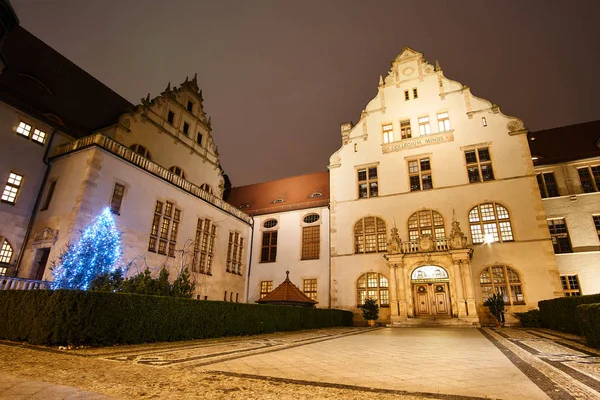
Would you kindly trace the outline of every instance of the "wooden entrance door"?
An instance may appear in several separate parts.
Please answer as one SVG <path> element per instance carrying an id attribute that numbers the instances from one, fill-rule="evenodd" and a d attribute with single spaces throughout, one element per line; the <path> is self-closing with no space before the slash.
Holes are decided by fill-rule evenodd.
<path id="1" fill-rule="evenodd" d="M 442 282 L 440 283 L 428 283 L 414 284 L 414 298 L 416 314 L 418 316 L 445 316 L 450 315 L 450 311 L 448 291 L 448 284 Z"/>

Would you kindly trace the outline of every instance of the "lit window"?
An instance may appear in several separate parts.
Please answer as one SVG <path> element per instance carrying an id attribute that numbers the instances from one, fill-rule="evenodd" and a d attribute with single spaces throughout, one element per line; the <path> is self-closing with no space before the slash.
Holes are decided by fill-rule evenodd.
<path id="1" fill-rule="evenodd" d="M 501 205 L 496 203 L 484 203 L 472 208 L 469 213 L 469 220 L 472 239 L 472 244 L 514 241 L 509 213 L 507 209 Z"/>
<path id="2" fill-rule="evenodd" d="M 580 179 L 582 188 L 585 193 L 598 192 L 600 183 L 600 166 L 591 166 L 589 167 L 579 168 L 578 172 Z"/>
<path id="3" fill-rule="evenodd" d="M 430 158 L 423 158 L 421 159 L 408 161 L 410 188 L 411 191 L 425 190 L 432 189 L 432 179 L 430 162 Z"/>
<path id="4" fill-rule="evenodd" d="M 371 167 L 361 168 L 357 170 L 358 184 L 359 198 L 378 197 L 378 183 L 377 166 Z"/>
<path id="5" fill-rule="evenodd" d="M 151 157 L 149 151 L 143 146 L 138 144 L 134 144 L 129 147 L 129 149 L 145 158 L 150 159 L 151 159 Z"/>
<path id="6" fill-rule="evenodd" d="M 18 126 L 16 132 L 26 137 L 29 137 L 32 127 L 32 126 L 27 124 L 23 122 L 20 122 L 19 126 Z"/>
<path id="7" fill-rule="evenodd" d="M 409 96 L 409 91 L 407 90 L 404 91 L 405 101 L 408 101 L 410 99 Z"/>
<path id="8" fill-rule="evenodd" d="M 198 272 L 204 274 L 211 275 L 211 271 L 214 255 L 214 244 L 216 236 L 216 231 L 217 227 L 208 219 L 198 219 L 194 243 L 194 247 L 192 263 L 192 272 Z"/>
<path id="9" fill-rule="evenodd" d="M 387 249 L 387 236 L 386 225 L 384 221 L 377 217 L 365 217 L 358 221 L 354 226 L 355 248 L 355 253 L 364 253 L 385 252 Z"/>
<path id="10" fill-rule="evenodd" d="M 599 239 L 600 241 L 600 215 L 593 215 L 593 220 L 596 230 Z"/>
<path id="11" fill-rule="evenodd" d="M 41 144 L 44 144 L 46 136 L 46 133 L 38 129 L 35 129 L 31 138 L 33 140 Z"/>
<path id="12" fill-rule="evenodd" d="M 408 220 L 409 241 L 415 241 L 422 236 L 430 236 L 435 239 L 445 239 L 445 230 L 443 216 L 439 213 L 432 210 L 423 210 L 412 214 Z"/>
<path id="13" fill-rule="evenodd" d="M 205 183 L 200 186 L 200 189 L 210 194 L 212 194 L 212 188 L 207 184 Z"/>
<path id="14" fill-rule="evenodd" d="M 122 185 L 118 183 L 115 183 L 111 200 L 111 211 L 113 214 L 120 215 L 120 210 L 124 194 L 124 192 L 125 186 Z"/>
<path id="15" fill-rule="evenodd" d="M 0 238 L 0 244 L 1 242 L 0 251 L 0 263 L 5 264 L 10 264 L 13 253 L 13 249 L 11 245 L 10 245 L 8 241 L 1 237 Z"/>
<path id="16" fill-rule="evenodd" d="M 418 93 L 417 88 L 413 88 L 412 90 L 413 94 L 413 99 L 417 99 L 418 97 Z"/>
<path id="17" fill-rule="evenodd" d="M 373 272 L 369 272 L 359 277 L 357 284 L 357 306 L 362 306 L 367 298 L 372 298 L 377 300 L 380 307 L 389 307 L 389 287 L 388 280 L 384 275 Z"/>
<path id="18" fill-rule="evenodd" d="M 179 167 L 175 166 L 173 166 L 169 168 L 169 171 L 175 175 L 180 177 L 183 179 L 185 179 L 185 174 L 183 170 Z"/>
<path id="19" fill-rule="evenodd" d="M 173 113 L 175 112 L 169 111 L 168 110 L 168 115 L 167 119 L 168 123 L 171 123 L 169 124 L 173 125 L 174 121 L 175 114 Z"/>
<path id="20" fill-rule="evenodd" d="M 566 224 L 564 219 L 550 219 L 547 221 L 555 253 L 557 254 L 562 253 L 569 253 L 573 252 Z"/>
<path id="21" fill-rule="evenodd" d="M 316 225 L 314 226 L 308 226 L 302 227 L 302 250 L 301 259 L 304 260 L 320 259 L 320 225 Z"/>
<path id="22" fill-rule="evenodd" d="M 47 210 L 50 204 L 56 186 L 57 180 L 52 180 L 54 181 L 50 181 L 48 187 L 44 201 L 40 210 L 43 211 L 43 210 Z"/>
<path id="23" fill-rule="evenodd" d="M 273 289 L 272 290 L 273 285 L 273 281 L 261 281 L 260 292 L 260 297 L 261 299 L 267 296 Z"/>
<path id="24" fill-rule="evenodd" d="M 171 257 L 175 257 L 175 247 L 177 239 L 179 223 L 180 223 L 181 210 L 174 208 L 174 204 L 167 201 L 164 205 L 161 201 L 157 201 L 154 212 L 149 241 L 148 251 L 155 252 Z"/>
<path id="25" fill-rule="evenodd" d="M 228 272 L 240 275 L 242 274 L 242 261 L 244 245 L 244 240 L 242 236 L 237 232 L 230 231 L 229 235 L 229 239 L 227 257 L 226 272 Z"/>
<path id="26" fill-rule="evenodd" d="M 447 112 L 443 112 L 445 113 L 438 113 L 437 115 L 439 130 L 441 132 L 449 131 L 451 129 L 450 124 L 449 117 Z"/>
<path id="27" fill-rule="evenodd" d="M 560 277 L 563 291 L 565 297 L 581 296 L 581 292 L 579 284 L 577 275 L 564 275 Z"/>
<path id="28" fill-rule="evenodd" d="M 487 121 L 485 117 L 482 117 L 482 123 L 483 127 L 487 127 Z"/>
<path id="29" fill-rule="evenodd" d="M 465 151 L 465 156 L 469 182 L 473 183 L 485 181 L 494 180 L 494 177 L 489 149 L 490 148 L 485 147 Z"/>
<path id="30" fill-rule="evenodd" d="M 394 141 L 393 132 L 393 126 L 392 124 L 388 124 L 383 126 L 383 142 L 385 143 L 389 143 Z"/>
<path id="31" fill-rule="evenodd" d="M 4 202 L 15 204 L 17 196 L 22 184 L 23 176 L 17 174 L 13 172 L 10 172 L 8 180 L 3 192 L 1 199 Z"/>
<path id="32" fill-rule="evenodd" d="M 401 139 L 408 139 L 412 137 L 410 120 L 400 121 L 400 127 Z"/>
<path id="33" fill-rule="evenodd" d="M 521 305 L 525 304 L 520 278 L 517 272 L 511 268 L 503 265 L 494 265 L 483 270 L 480 276 L 480 281 L 482 292 L 482 296 L 484 301 L 491 297 L 495 293 L 500 293 L 503 297 L 506 305 Z"/>
<path id="34" fill-rule="evenodd" d="M 317 301 L 317 279 L 304 279 L 303 282 L 303 291 L 305 295 L 306 295 L 310 298 L 315 301 Z"/>
<path id="35" fill-rule="evenodd" d="M 543 173 L 537 174 L 537 180 L 540 191 L 542 198 L 555 197 L 559 196 L 558 188 L 555 179 L 553 172 L 549 172 L 547 173 Z"/>
<path id="36" fill-rule="evenodd" d="M 422 117 L 418 118 L 418 120 L 419 125 L 420 135 L 428 135 L 431 133 L 431 129 L 429 121 L 429 117 Z"/>
<path id="37" fill-rule="evenodd" d="M 277 239 L 278 233 L 276 230 L 274 231 L 263 232 L 262 239 L 261 254 L 261 258 L 260 262 L 264 263 L 271 262 L 275 262 L 277 253 Z"/>

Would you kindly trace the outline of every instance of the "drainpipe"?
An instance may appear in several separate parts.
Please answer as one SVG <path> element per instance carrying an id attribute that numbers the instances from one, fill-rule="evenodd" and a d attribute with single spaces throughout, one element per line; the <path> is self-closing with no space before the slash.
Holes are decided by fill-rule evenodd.
<path id="1" fill-rule="evenodd" d="M 33 226 L 37 211 L 43 195 L 49 174 L 50 170 L 50 165 L 48 159 L 48 155 L 51 148 L 54 137 L 55 137 L 56 129 L 51 132 L 48 142 L 48 144 L 44 153 L 43 162 L 46 166 L 43 179 L 34 204 L 31 216 L 29 220 L 27 228 L 19 254 L 17 259 L 16 266 L 14 273 L 14 277 L 17 277 L 19 272 L 22 260 Z"/>
<path id="2" fill-rule="evenodd" d="M 251 218 L 252 222 L 251 227 L 250 249 L 250 253 L 249 258 L 247 275 L 246 288 L 246 303 L 248 303 L 249 295 L 250 273 L 251 271 L 252 257 L 254 242 L 253 243 L 254 231 L 254 220 L 252 216 Z"/>

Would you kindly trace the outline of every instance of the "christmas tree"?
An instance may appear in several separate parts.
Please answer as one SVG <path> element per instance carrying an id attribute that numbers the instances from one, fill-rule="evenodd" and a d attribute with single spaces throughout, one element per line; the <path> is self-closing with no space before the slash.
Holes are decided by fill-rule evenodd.
<path id="1" fill-rule="evenodd" d="M 121 256 L 121 233 L 116 228 L 114 219 L 109 207 L 106 207 L 83 231 L 79 241 L 74 245 L 68 245 L 65 251 L 61 254 L 52 271 L 54 280 L 53 289 L 72 289 L 87 290 L 90 284 L 97 276 L 107 273 L 113 273 L 118 267 L 118 262 Z"/>

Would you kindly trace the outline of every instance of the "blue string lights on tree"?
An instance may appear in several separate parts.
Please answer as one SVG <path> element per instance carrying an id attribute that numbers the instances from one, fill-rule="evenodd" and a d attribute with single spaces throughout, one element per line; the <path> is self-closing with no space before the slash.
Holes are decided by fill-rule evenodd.
<path id="1" fill-rule="evenodd" d="M 121 243 L 121 233 L 116 228 L 115 221 L 109 207 L 106 207 L 83 231 L 81 236 L 75 245 L 69 245 L 61 255 L 52 272 L 54 280 L 52 289 L 70 289 L 87 290 L 91 282 L 96 276 L 109 272 L 113 272 L 118 266 L 118 262 L 122 254 Z"/>

